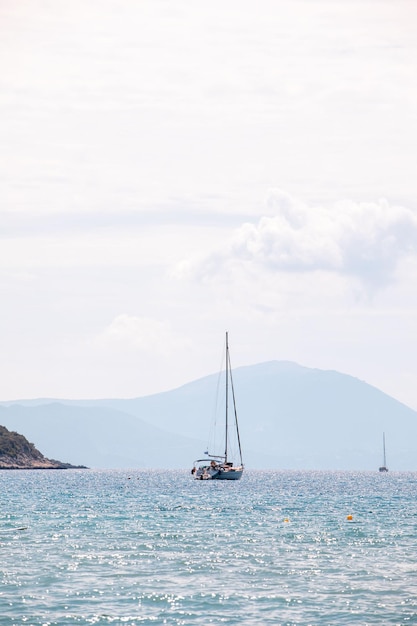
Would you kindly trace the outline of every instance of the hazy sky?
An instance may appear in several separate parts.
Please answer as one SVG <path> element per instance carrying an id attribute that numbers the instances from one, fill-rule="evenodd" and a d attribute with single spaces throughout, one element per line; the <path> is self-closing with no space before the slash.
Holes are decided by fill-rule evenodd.
<path id="1" fill-rule="evenodd" d="M 3 0 L 0 6 L 0 400 L 39 397 L 81 398 L 130 397 L 167 390 L 219 370 L 225 330 L 229 330 L 233 366 L 288 359 L 310 367 L 336 370 L 358 377 L 417 409 L 417 159 L 417 6 L 414 0 L 175 0 Z"/>

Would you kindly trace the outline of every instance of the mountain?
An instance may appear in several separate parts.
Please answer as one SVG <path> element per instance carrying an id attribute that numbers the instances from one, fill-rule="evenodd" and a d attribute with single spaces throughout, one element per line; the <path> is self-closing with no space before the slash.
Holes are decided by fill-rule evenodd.
<path id="1" fill-rule="evenodd" d="M 75 467 L 70 464 L 46 458 L 24 436 L 16 432 L 11 432 L 4 427 L 0 425 L 0 469 L 65 469 Z"/>
<path id="2" fill-rule="evenodd" d="M 273 361 L 235 369 L 233 374 L 245 464 L 249 468 L 306 469 L 343 469 L 376 470 L 382 462 L 382 433 L 386 432 L 387 464 L 391 470 L 414 470 L 416 465 L 417 412 L 359 379 L 333 371 L 307 368 L 290 362 Z M 0 403 L 0 423 L 24 433 L 48 454 L 52 454 L 94 467 L 121 467 L 186 468 L 205 450 L 214 412 L 218 375 L 211 375 L 167 392 L 131 399 L 71 400 L 39 399 Z"/>

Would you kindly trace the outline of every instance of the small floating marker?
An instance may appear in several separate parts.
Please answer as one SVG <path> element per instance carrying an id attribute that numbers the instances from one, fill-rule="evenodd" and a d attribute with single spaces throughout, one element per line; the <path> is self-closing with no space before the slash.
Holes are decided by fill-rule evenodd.
<path id="1" fill-rule="evenodd" d="M 353 516 L 350 514 L 348 514 L 346 519 L 348 520 L 346 521 L 351 521 L 353 520 Z"/>
<path id="2" fill-rule="evenodd" d="M 289 521 L 289 518 L 284 518 L 284 523 L 289 523 L 290 519 Z"/>

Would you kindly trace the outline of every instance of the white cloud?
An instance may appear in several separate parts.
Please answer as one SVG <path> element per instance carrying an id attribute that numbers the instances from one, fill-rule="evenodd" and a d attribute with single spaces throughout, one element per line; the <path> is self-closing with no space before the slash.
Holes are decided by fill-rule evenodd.
<path id="1" fill-rule="evenodd" d="M 184 261 L 179 268 L 179 272 L 188 270 L 199 276 L 208 276 L 234 264 L 254 264 L 274 272 L 292 272 L 307 273 L 319 270 L 358 278 L 367 285 L 379 286 L 391 281 L 400 260 L 417 254 L 417 212 L 403 207 L 390 205 L 385 199 L 374 202 L 363 202 L 343 201 L 329 207 L 308 205 L 279 190 L 273 190 L 268 194 L 267 205 L 269 211 L 273 210 L 275 214 L 262 217 L 257 223 L 250 222 L 242 224 L 233 234 L 227 246 L 198 261 Z"/>
<path id="2" fill-rule="evenodd" d="M 169 323 L 147 317 L 141 317 L 125 314 L 121 314 L 116 317 L 102 333 L 96 337 L 95 342 L 96 345 L 111 351 L 115 350 L 154 353 L 163 354 L 167 354 L 171 352 L 176 344 Z"/>

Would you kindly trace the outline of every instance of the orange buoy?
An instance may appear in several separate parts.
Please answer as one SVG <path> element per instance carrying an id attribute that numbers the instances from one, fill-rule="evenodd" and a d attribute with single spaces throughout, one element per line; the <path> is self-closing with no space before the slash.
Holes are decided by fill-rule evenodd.
<path id="1" fill-rule="evenodd" d="M 348 514 L 346 519 L 349 521 L 352 521 L 353 520 L 353 516 L 350 514 Z"/>

